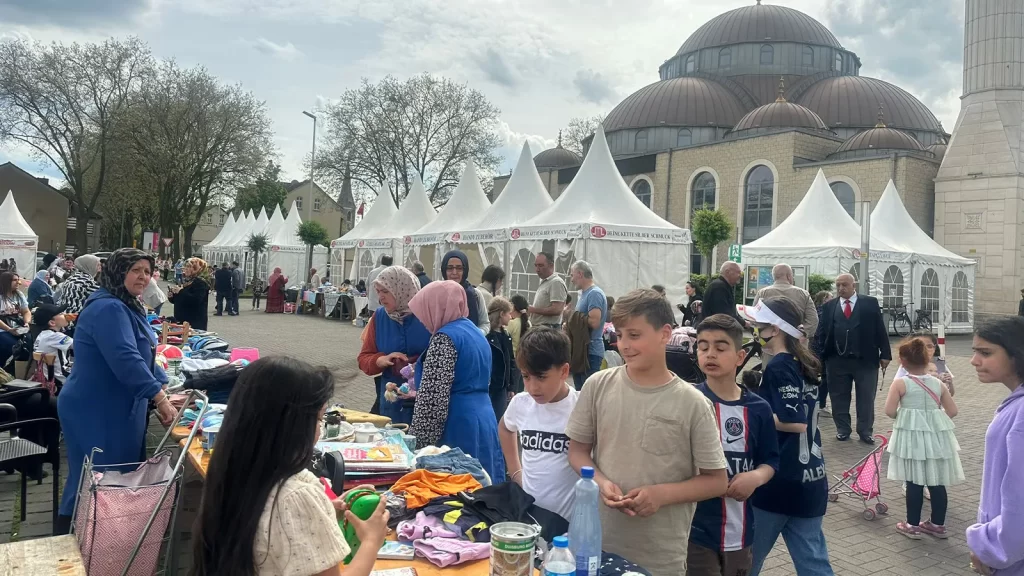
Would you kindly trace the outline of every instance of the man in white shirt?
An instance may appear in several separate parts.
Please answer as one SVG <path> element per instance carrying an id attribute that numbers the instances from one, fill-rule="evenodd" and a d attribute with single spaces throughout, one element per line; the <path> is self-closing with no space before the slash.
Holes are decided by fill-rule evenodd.
<path id="1" fill-rule="evenodd" d="M 369 273 L 366 280 L 366 284 L 368 303 L 368 308 L 371 315 L 381 306 L 374 282 L 381 272 L 386 268 L 392 265 L 394 259 L 389 255 L 383 255 L 380 260 L 380 264 Z"/>

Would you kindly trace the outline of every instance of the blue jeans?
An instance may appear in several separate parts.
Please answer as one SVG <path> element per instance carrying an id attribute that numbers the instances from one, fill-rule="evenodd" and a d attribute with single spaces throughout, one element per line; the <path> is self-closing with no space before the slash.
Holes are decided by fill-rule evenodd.
<path id="1" fill-rule="evenodd" d="M 749 576 L 758 576 L 765 560 L 781 534 L 788 549 L 798 576 L 834 576 L 829 560 L 827 547 L 822 528 L 823 517 L 803 518 L 783 515 L 770 512 L 754 507 L 753 563 Z"/>
<path id="2" fill-rule="evenodd" d="M 589 371 L 583 373 L 573 374 L 574 385 L 577 391 L 581 390 L 584 384 L 589 377 L 600 370 L 604 357 L 601 355 L 588 354 Z"/>

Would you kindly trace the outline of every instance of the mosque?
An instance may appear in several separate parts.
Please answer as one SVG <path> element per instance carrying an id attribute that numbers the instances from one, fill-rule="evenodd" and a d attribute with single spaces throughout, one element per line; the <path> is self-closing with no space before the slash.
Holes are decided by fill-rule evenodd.
<path id="1" fill-rule="evenodd" d="M 758 239 L 784 220 L 801 200 L 820 168 L 835 194 L 848 213 L 859 219 L 860 201 L 877 202 L 891 177 L 911 217 L 926 233 L 934 233 L 935 181 L 949 137 L 932 112 L 909 92 L 891 83 L 860 75 L 861 60 L 816 19 L 786 6 L 758 2 L 721 14 L 701 26 L 659 68 L 659 80 L 634 92 L 608 113 L 603 122 L 611 152 L 627 185 L 652 211 L 682 228 L 689 228 L 692 212 L 705 207 L 723 210 L 734 224 L 736 244 Z M 574 177 L 583 159 L 560 145 L 536 155 L 535 164 L 548 191 L 556 198 Z M 709 264 L 693 253 L 691 271 L 707 273 L 725 259 L 727 246 L 722 246 Z M 508 176 L 496 178 L 491 200 L 501 193 Z"/>

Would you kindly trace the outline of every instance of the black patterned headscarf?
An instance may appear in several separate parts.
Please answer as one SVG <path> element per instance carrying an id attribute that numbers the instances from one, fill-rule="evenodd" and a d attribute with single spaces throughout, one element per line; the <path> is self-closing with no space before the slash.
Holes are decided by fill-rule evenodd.
<path id="1" fill-rule="evenodd" d="M 146 259 L 150 264 L 152 270 L 155 266 L 154 258 L 142 250 L 131 248 L 121 248 L 112 253 L 102 267 L 99 282 L 101 286 L 124 303 L 131 309 L 143 315 L 145 310 L 139 299 L 128 291 L 125 286 L 125 281 L 127 274 L 138 261 Z"/>

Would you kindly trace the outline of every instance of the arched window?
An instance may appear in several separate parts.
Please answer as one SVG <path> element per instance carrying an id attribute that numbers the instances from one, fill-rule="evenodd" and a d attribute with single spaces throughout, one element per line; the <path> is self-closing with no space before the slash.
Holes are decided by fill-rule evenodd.
<path id="1" fill-rule="evenodd" d="M 728 48 L 724 48 L 720 50 L 719 55 L 718 68 L 725 68 L 731 66 L 731 50 Z"/>
<path id="2" fill-rule="evenodd" d="M 641 130 L 636 133 L 635 138 L 635 151 L 646 151 L 647 149 L 648 135 L 646 130 Z"/>
<path id="3" fill-rule="evenodd" d="M 773 64 L 774 56 L 774 50 L 772 45 L 765 44 L 761 46 L 760 51 L 760 64 L 764 65 L 768 65 Z"/>
<path id="4" fill-rule="evenodd" d="M 835 65 L 834 70 L 837 71 L 842 71 L 842 66 L 843 62 L 842 55 L 841 53 L 837 52 L 835 58 Z"/>
<path id="5" fill-rule="evenodd" d="M 772 172 L 767 166 L 761 165 L 756 167 L 748 173 L 746 181 L 746 190 L 743 221 L 743 243 L 751 242 L 763 236 L 771 230 L 772 222 L 772 211 L 774 195 L 774 177 Z"/>
<path id="6" fill-rule="evenodd" d="M 814 64 L 814 54 L 813 49 L 809 46 L 805 46 L 802 50 L 802 65 L 805 67 L 812 67 Z"/>
<path id="7" fill-rule="evenodd" d="M 534 269 L 535 255 L 529 250 L 524 248 L 519 250 L 516 254 L 513 260 L 511 274 L 509 279 L 510 291 L 510 296 L 518 294 L 524 296 L 528 302 L 532 302 L 540 282 L 540 280 L 537 276 Z"/>
<path id="8" fill-rule="evenodd" d="M 691 202 L 692 212 L 703 209 L 715 209 L 716 201 L 716 184 L 714 176 L 708 172 L 701 172 L 694 180 L 691 191 Z"/>
<path id="9" fill-rule="evenodd" d="M 633 192 L 642 203 L 649 208 L 651 207 L 651 200 L 652 192 L 650 184 L 646 179 L 640 179 L 632 187 Z"/>
<path id="10" fill-rule="evenodd" d="M 357 270 L 357 277 L 353 281 L 358 283 L 358 280 L 365 280 L 374 266 L 374 258 L 372 253 L 368 250 L 363 250 L 359 260 L 359 264 Z"/>
<path id="11" fill-rule="evenodd" d="M 855 217 L 856 197 L 853 188 L 846 182 L 838 181 L 830 184 L 830 187 L 842 206 L 851 217 Z"/>
<path id="12" fill-rule="evenodd" d="M 882 307 L 888 309 L 897 309 L 903 307 L 904 287 L 903 273 L 898 266 L 893 265 L 886 270 L 883 276 L 883 300 Z"/>
<path id="13" fill-rule="evenodd" d="M 920 309 L 929 312 L 933 324 L 939 321 L 939 282 L 937 274 L 934 269 L 930 268 L 924 272 L 921 280 Z"/>
<path id="14" fill-rule="evenodd" d="M 849 270 L 849 274 L 853 276 L 854 280 L 859 282 L 860 270 L 860 262 L 856 262 Z"/>
<path id="15" fill-rule="evenodd" d="M 692 133 L 690 129 L 683 128 L 678 131 L 677 138 L 677 146 L 680 147 L 684 146 L 688 146 L 692 144 Z"/>
<path id="16" fill-rule="evenodd" d="M 484 249 L 484 260 L 485 258 L 484 266 L 493 265 L 503 267 L 503 264 L 501 260 L 501 256 L 496 248 L 492 247 L 488 247 Z"/>
<path id="17" fill-rule="evenodd" d="M 952 323 L 964 324 L 969 322 L 969 286 L 967 276 L 962 272 L 957 272 L 953 279 L 952 288 Z"/>
<path id="18" fill-rule="evenodd" d="M 685 62 L 685 73 L 689 74 L 695 71 L 695 54 L 691 54 L 686 57 Z"/>

